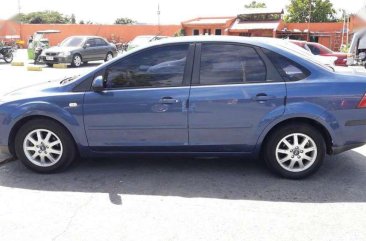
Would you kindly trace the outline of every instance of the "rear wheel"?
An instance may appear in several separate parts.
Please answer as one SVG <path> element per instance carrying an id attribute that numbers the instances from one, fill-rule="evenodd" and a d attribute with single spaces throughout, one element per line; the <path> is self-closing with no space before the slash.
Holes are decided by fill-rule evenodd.
<path id="1" fill-rule="evenodd" d="M 65 128 L 56 122 L 48 120 L 41 120 L 32 120 L 23 125 L 18 132 L 15 139 L 15 149 L 17 157 L 21 160 L 24 165 L 34 171 L 42 173 L 50 173 L 62 170 L 70 165 L 74 159 L 76 151 L 73 139 Z"/>
<path id="2" fill-rule="evenodd" d="M 105 61 L 106 62 L 112 59 L 113 58 L 113 54 L 110 52 L 108 52 L 106 56 Z"/>
<path id="3" fill-rule="evenodd" d="M 266 143 L 265 150 L 265 160 L 267 164 L 273 171 L 282 176 L 287 178 L 296 179 L 304 178 L 312 174 L 318 170 L 324 159 L 326 151 L 326 145 L 323 137 L 318 130 L 307 124 L 289 124 L 278 129 L 271 133 Z"/>
<path id="4" fill-rule="evenodd" d="M 45 64 L 49 67 L 53 67 L 53 64 L 49 63 L 47 63 Z"/>

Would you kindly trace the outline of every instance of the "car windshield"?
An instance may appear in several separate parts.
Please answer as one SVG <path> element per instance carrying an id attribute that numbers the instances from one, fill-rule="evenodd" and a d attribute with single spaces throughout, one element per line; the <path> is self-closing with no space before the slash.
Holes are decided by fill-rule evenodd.
<path id="1" fill-rule="evenodd" d="M 60 82 L 61 85 L 64 85 L 78 78 L 80 75 L 74 75 L 76 76 L 67 77 L 63 78 Z"/>
<path id="2" fill-rule="evenodd" d="M 332 52 L 333 54 L 333 51 L 326 47 L 320 44 L 313 43 L 308 45 L 312 45 L 315 46 L 323 51 L 323 52 L 331 54 Z"/>
<path id="3" fill-rule="evenodd" d="M 62 47 L 77 47 L 81 46 L 81 45 L 83 42 L 84 38 L 78 37 L 71 37 L 66 39 L 59 45 Z"/>
<path id="4" fill-rule="evenodd" d="M 140 36 L 135 38 L 131 41 L 132 46 L 133 45 L 138 45 L 145 44 L 149 42 L 153 39 L 153 36 Z"/>

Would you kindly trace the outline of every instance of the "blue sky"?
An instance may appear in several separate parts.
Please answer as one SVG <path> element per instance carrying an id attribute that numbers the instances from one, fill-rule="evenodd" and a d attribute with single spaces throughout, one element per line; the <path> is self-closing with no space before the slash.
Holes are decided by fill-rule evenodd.
<path id="1" fill-rule="evenodd" d="M 240 13 L 246 3 L 252 2 L 248 0 L 223 0 L 221 1 L 195 0 L 127 0 L 123 1 L 119 0 L 104 0 L 100 1 L 96 0 L 58 0 L 20 0 L 22 12 L 27 12 L 47 10 L 57 10 L 65 14 L 75 14 L 78 20 L 92 20 L 101 23 L 113 23 L 116 18 L 121 17 L 129 17 L 140 22 L 149 23 L 157 23 L 157 7 L 159 2 L 161 13 L 161 24 L 167 24 L 171 23 L 177 24 L 182 21 L 201 16 L 234 16 Z M 350 12 L 356 12 L 366 5 L 366 0 L 331 0 L 336 9 L 342 8 Z M 17 13 L 18 4 L 18 0 L 8 0 L 6 4 L 1 5 L 0 19 L 6 19 Z M 262 0 L 270 7 L 285 7 L 289 2 L 289 0 Z"/>

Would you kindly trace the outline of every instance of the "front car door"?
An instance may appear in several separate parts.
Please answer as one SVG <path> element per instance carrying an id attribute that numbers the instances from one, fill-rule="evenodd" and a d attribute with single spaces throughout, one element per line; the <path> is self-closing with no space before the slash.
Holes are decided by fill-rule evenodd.
<path id="1" fill-rule="evenodd" d="M 272 71 L 273 67 L 260 49 L 251 46 L 226 43 L 203 43 L 197 46 L 193 76 L 189 102 L 190 107 L 189 120 L 189 139 L 190 145 L 199 150 L 212 151 L 252 152 L 258 139 L 260 129 L 264 127 L 270 121 L 283 114 L 286 91 L 286 87 L 277 71 Z"/>
<path id="2" fill-rule="evenodd" d="M 86 92 L 84 106 L 84 120 L 87 137 L 91 148 L 98 150 L 105 149 L 118 151 L 135 150 L 140 147 L 147 151 L 158 151 L 161 147 L 165 150 L 171 146 L 188 146 L 188 116 L 186 106 L 189 96 L 192 62 L 194 47 L 188 44 L 177 44 L 149 48 L 125 57 L 107 66 L 104 72 L 105 90 L 101 92 Z"/>
<path id="3" fill-rule="evenodd" d="M 82 54 L 82 59 L 86 61 L 92 61 L 97 59 L 97 55 L 96 50 L 97 52 L 97 47 L 96 42 L 94 38 L 91 38 L 86 40 Z"/>

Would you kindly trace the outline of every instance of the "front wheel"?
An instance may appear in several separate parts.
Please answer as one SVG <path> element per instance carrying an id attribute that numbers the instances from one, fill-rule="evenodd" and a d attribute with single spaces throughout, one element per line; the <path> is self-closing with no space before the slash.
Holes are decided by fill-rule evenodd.
<path id="1" fill-rule="evenodd" d="M 13 53 L 9 52 L 11 53 L 6 54 L 4 57 L 5 62 L 10 63 L 13 61 Z"/>
<path id="2" fill-rule="evenodd" d="M 294 179 L 300 179 L 309 176 L 317 171 L 321 165 L 324 159 L 326 151 L 326 145 L 323 137 L 318 130 L 307 124 L 291 124 L 289 125 L 283 126 L 271 133 L 266 143 L 264 156 L 267 164 L 274 172 L 284 177 Z"/>
<path id="3" fill-rule="evenodd" d="M 65 128 L 56 122 L 53 121 L 40 119 L 41 120 L 32 120 L 23 125 L 18 132 L 15 139 L 15 149 L 17 157 L 20 159 L 25 166 L 34 171 L 42 173 L 50 173 L 62 170 L 70 165 L 74 159 L 76 151 L 73 139 Z"/>
<path id="4" fill-rule="evenodd" d="M 82 58 L 79 54 L 75 54 L 72 59 L 72 63 L 71 63 L 73 67 L 80 67 L 82 64 Z"/>

